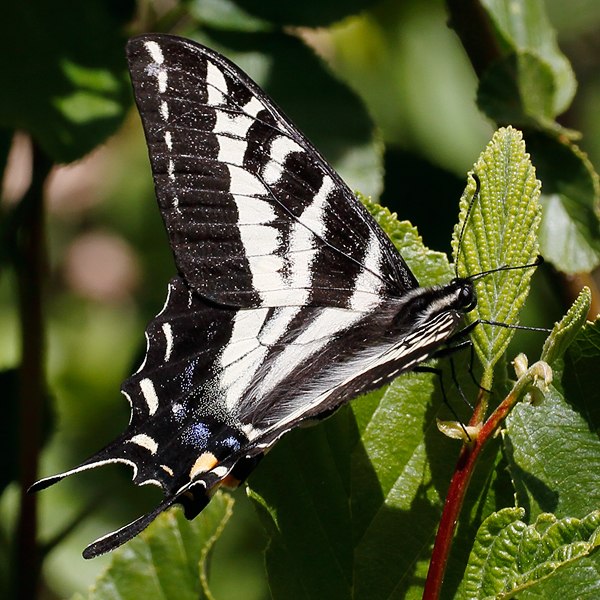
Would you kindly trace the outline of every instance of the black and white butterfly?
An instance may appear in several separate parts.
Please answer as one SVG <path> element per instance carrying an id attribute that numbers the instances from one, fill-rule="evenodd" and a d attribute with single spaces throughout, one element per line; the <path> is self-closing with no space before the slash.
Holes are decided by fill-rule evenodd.
<path id="1" fill-rule="evenodd" d="M 143 122 L 159 204 L 179 273 L 170 283 L 165 306 L 146 328 L 147 355 L 140 369 L 121 386 L 131 405 L 131 422 L 123 434 L 74 470 L 39 481 L 32 490 L 40 490 L 71 474 L 108 463 L 121 462 L 133 466 L 135 484 L 157 483 L 166 496 L 155 510 L 90 545 L 83 554 L 87 559 L 111 550 L 137 535 L 174 502 L 183 505 L 187 519 L 197 516 L 219 485 L 235 485 L 246 478 L 269 448 L 287 432 L 305 421 L 322 418 L 350 399 L 387 384 L 398 375 L 415 368 L 451 336 L 465 312 L 474 309 L 476 299 L 472 281 L 458 278 L 443 286 L 422 288 L 388 237 L 327 162 L 254 82 L 221 55 L 196 43 L 173 36 L 152 34 L 131 38 L 127 50 L 135 97 Z"/>

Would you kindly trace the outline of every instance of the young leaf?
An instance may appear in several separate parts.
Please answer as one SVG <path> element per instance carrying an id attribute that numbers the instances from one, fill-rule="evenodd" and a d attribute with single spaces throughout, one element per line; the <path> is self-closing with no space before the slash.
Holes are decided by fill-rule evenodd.
<path id="1" fill-rule="evenodd" d="M 577 299 L 559 323 L 556 323 L 551 333 L 545 341 L 540 359 L 551 365 L 562 356 L 569 346 L 584 324 L 590 308 L 591 302 L 591 292 L 589 288 L 585 287 L 580 293 Z"/>
<path id="2" fill-rule="evenodd" d="M 526 152 L 521 132 L 509 127 L 499 129 L 472 169 L 481 182 L 481 190 L 468 215 L 467 210 L 476 188 L 472 177 L 461 200 L 461 212 L 459 222 L 455 229 L 452 243 L 458 274 L 464 277 L 507 266 L 516 267 L 533 263 L 538 255 L 536 232 L 541 218 L 541 209 L 538 201 L 541 183 L 535 178 L 535 171 Z M 523 269 L 497 272 L 478 279 L 475 283 L 478 299 L 477 309 L 466 316 L 468 320 L 484 319 L 509 324 L 518 324 L 518 315 L 528 293 L 533 267 Z M 505 351 L 515 330 L 481 324 L 473 331 L 472 340 L 486 370 L 490 370 Z"/>
<path id="3" fill-rule="evenodd" d="M 471 600 L 496 599 L 506 600 L 550 577 L 560 568 L 589 554 L 600 542 L 600 511 L 593 511 L 582 519 L 566 518 L 559 520 L 551 514 L 541 514 L 534 524 L 529 526 L 520 520 L 526 512 L 521 508 L 506 508 L 488 517 L 479 529 L 461 588 L 457 597 Z"/>
<path id="4" fill-rule="evenodd" d="M 111 564 L 99 578 L 89 593 L 88 600 L 138 600 L 142 598 L 161 598 L 165 600 L 212 600 L 207 581 L 207 569 L 208 553 L 231 515 L 233 500 L 230 495 L 218 493 L 200 515 L 190 522 L 186 520 L 181 509 L 175 508 L 163 513 L 142 533 L 122 547 L 114 551 Z"/>

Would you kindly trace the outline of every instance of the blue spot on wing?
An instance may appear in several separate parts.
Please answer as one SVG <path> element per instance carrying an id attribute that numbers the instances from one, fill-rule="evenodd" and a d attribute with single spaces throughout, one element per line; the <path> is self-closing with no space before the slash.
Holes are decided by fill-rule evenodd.
<path id="1" fill-rule="evenodd" d="M 232 436 L 230 436 L 221 441 L 222 445 L 232 449 L 234 451 L 239 449 L 241 445 L 238 439 Z"/>
<path id="2" fill-rule="evenodd" d="M 182 439 L 184 443 L 191 445 L 199 449 L 205 448 L 209 439 L 211 436 L 211 432 L 208 426 L 203 423 L 199 423 L 192 426 L 185 431 L 182 436 Z"/>

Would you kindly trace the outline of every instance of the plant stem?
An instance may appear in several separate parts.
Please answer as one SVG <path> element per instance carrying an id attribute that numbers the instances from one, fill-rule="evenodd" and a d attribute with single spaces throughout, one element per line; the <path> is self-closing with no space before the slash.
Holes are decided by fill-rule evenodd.
<path id="1" fill-rule="evenodd" d="M 15 229 L 16 253 L 15 263 L 18 283 L 22 356 L 19 371 L 19 472 L 22 491 L 15 554 L 15 597 L 19 600 L 30 600 L 36 597 L 38 588 L 41 562 L 37 541 L 37 507 L 36 496 L 27 494 L 26 490 L 37 478 L 38 462 L 42 439 L 42 419 L 46 389 L 44 371 L 44 336 L 42 312 L 42 285 L 45 263 L 43 187 L 52 164 L 39 148 L 34 148 L 32 184 L 18 207 L 19 220 Z"/>
<path id="2" fill-rule="evenodd" d="M 485 446 L 494 435 L 500 423 L 506 416 L 517 398 L 514 388 L 485 423 L 476 439 L 471 443 L 465 444 L 461 452 L 445 503 L 433 550 L 423 596 L 423 600 L 437 600 L 440 594 L 448 558 L 456 526 L 463 504 L 467 489 L 479 455 Z M 473 424 L 477 419 L 477 410 L 469 425 Z M 478 406 L 482 404 L 481 400 L 485 392 L 481 391 Z"/>

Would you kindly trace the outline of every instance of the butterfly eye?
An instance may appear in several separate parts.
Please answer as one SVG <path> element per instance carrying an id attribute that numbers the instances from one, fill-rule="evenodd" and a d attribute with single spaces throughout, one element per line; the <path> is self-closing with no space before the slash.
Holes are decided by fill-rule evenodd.
<path id="1" fill-rule="evenodd" d="M 460 291 L 459 296 L 459 301 L 462 307 L 463 312 L 470 312 L 476 307 L 477 303 L 477 298 L 475 290 L 471 282 L 466 280 Z"/>

